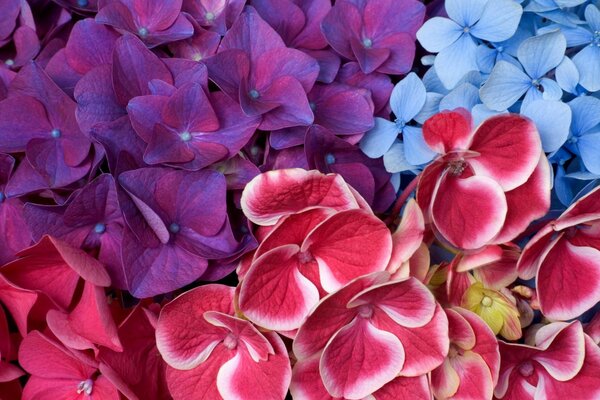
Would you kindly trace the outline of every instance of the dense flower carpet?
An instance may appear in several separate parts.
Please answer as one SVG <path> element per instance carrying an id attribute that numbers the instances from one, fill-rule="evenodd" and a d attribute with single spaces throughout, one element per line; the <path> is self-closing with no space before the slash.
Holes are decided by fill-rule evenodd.
<path id="1" fill-rule="evenodd" d="M 600 400 L 600 128 L 600 0 L 0 0 L 0 400 L 325 400 L 329 399 Z"/>

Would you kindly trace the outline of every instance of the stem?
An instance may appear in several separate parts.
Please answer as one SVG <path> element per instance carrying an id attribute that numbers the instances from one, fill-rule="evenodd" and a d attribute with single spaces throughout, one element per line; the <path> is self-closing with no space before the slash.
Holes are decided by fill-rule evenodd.
<path id="1" fill-rule="evenodd" d="M 403 205 L 408 198 L 415 189 L 419 180 L 419 175 L 417 175 L 408 185 L 402 192 L 399 196 L 394 204 L 393 208 L 391 213 L 385 221 L 387 225 L 392 224 L 398 217 Z"/>

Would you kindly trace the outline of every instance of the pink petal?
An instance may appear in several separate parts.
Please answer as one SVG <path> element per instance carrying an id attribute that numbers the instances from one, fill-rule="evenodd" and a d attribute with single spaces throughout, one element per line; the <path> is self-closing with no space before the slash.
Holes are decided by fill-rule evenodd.
<path id="1" fill-rule="evenodd" d="M 27 335 L 28 329 L 27 324 L 28 316 L 30 312 L 37 300 L 38 296 L 36 292 L 19 288 L 0 275 L 0 301 L 6 308 L 12 317 L 16 324 L 20 334 L 23 336 Z"/>
<path id="2" fill-rule="evenodd" d="M 376 328 L 367 319 L 357 316 L 351 323 L 338 331 L 329 342 L 325 348 L 320 361 L 320 372 L 328 392 L 334 397 L 344 397 L 350 399 L 360 399 L 374 392 L 398 375 L 404 363 L 404 351 L 402 343 L 393 334 Z"/>
<path id="3" fill-rule="evenodd" d="M 406 328 L 398 324 L 390 318 L 385 313 L 376 310 L 373 315 L 372 321 L 377 328 L 390 332 L 400 339 L 405 351 L 405 361 L 404 366 L 401 372 L 401 376 L 417 376 L 428 372 L 441 365 L 448 352 L 449 345 L 448 330 L 448 320 L 441 306 L 437 305 L 435 313 L 433 317 L 429 323 L 422 327 L 414 328 Z"/>
<path id="4" fill-rule="evenodd" d="M 460 382 L 457 392 L 453 395 L 455 399 L 491 399 L 493 394 L 494 383 L 488 366 L 480 355 L 471 351 L 467 351 L 461 356 L 450 358 L 450 363 L 458 375 Z"/>
<path id="5" fill-rule="evenodd" d="M 319 293 L 313 283 L 300 273 L 299 269 L 301 265 L 298 259 L 299 247 L 295 245 L 284 245 L 268 252 L 255 261 L 242 282 L 239 298 L 239 306 L 244 315 L 257 324 L 265 328 L 273 330 L 291 330 L 298 329 L 311 310 L 319 301 Z"/>
<path id="6" fill-rule="evenodd" d="M 575 246 L 562 236 L 549 251 L 541 263 L 536 280 L 536 286 L 542 311 L 548 318 L 563 320 L 575 318 L 590 308 L 600 300 L 600 251 L 590 247 L 583 247 Z M 564 288 L 571 288 L 568 296 L 564 292 Z"/>
<path id="7" fill-rule="evenodd" d="M 210 357 L 215 347 L 227 336 L 227 330 L 208 323 L 202 316 L 207 311 L 216 311 L 231 315 L 234 315 L 233 302 L 233 296 L 234 288 L 223 285 L 210 284 L 196 288 L 185 293 L 163 307 L 161 311 L 156 330 L 157 346 L 163 358 L 170 365 L 182 369 L 192 369 Z"/>
<path id="8" fill-rule="evenodd" d="M 358 204 L 343 179 L 338 175 L 325 175 L 317 171 L 307 171 L 300 169 L 287 169 L 266 172 L 256 177 L 248 183 L 242 195 L 241 204 L 245 215 L 253 222 L 260 225 L 274 225 L 283 216 L 312 208 L 323 207 L 329 207 L 337 210 L 358 209 Z"/>
<path id="9" fill-rule="evenodd" d="M 276 333 L 271 332 L 264 334 L 275 350 L 275 354 L 271 355 L 266 361 L 256 362 L 250 357 L 248 353 L 240 349 L 235 357 L 226 362 L 221 368 L 217 376 L 217 385 L 219 392 L 223 398 L 228 399 L 254 400 L 255 399 L 276 400 L 284 398 L 288 390 L 291 378 L 291 369 L 288 354 L 284 343 Z"/>
<path id="10" fill-rule="evenodd" d="M 431 372 L 431 388 L 436 399 L 443 399 L 450 398 L 456 394 L 460 385 L 460 377 L 448 359 L 445 359 L 443 364 Z"/>
<path id="11" fill-rule="evenodd" d="M 585 336 L 581 325 L 578 321 L 568 325 L 557 333 L 551 343 L 545 351 L 537 353 L 533 358 L 535 361 L 539 362 L 554 379 L 561 381 L 566 381 L 572 379 L 579 371 L 584 363 L 585 353 Z"/>
<path id="12" fill-rule="evenodd" d="M 400 325 L 409 328 L 421 327 L 430 322 L 436 310 L 436 304 L 435 299 L 427 287 L 416 279 L 412 277 L 402 281 L 392 281 L 373 286 L 356 295 L 347 305 L 352 308 L 359 307 L 364 305 L 376 307 L 382 310 L 393 320 Z"/>
<path id="13" fill-rule="evenodd" d="M 464 272 L 473 270 L 477 268 L 497 261 L 501 259 L 503 252 L 502 248 L 500 246 L 490 245 L 483 248 L 475 252 L 462 254 L 456 268 L 456 272 Z"/>
<path id="14" fill-rule="evenodd" d="M 423 400 L 430 400 L 432 395 L 427 375 L 423 375 L 416 377 L 404 377 L 400 376 L 388 383 L 372 395 L 378 400 L 395 400 L 400 399 Z"/>
<path id="15" fill-rule="evenodd" d="M 541 151 L 541 141 L 535 126 L 528 118 L 515 114 L 505 114 L 489 118 L 481 124 L 474 134 L 470 149 L 480 154 L 469 161 L 477 175 L 487 176 L 498 182 L 504 191 L 510 191 L 525 183 L 539 163 Z"/>
<path id="16" fill-rule="evenodd" d="M 547 248 L 555 232 L 550 224 L 545 226 L 533 236 L 525 246 L 517 263 L 517 268 L 519 275 L 522 279 L 532 279 L 536 274 L 540 263 L 543 259 L 542 255 L 550 250 Z"/>
<path id="17" fill-rule="evenodd" d="M 557 222 L 564 222 L 564 220 L 570 220 L 576 218 L 581 222 L 583 222 L 600 218 L 600 202 L 597 200 L 600 196 L 600 188 L 595 188 L 595 189 L 571 205 L 561 216 Z M 562 227 L 557 229 L 563 229 Z"/>
<path id="18" fill-rule="evenodd" d="M 209 358 L 197 367 L 189 370 L 178 370 L 171 367 L 167 367 L 167 382 L 170 393 L 175 400 L 188 400 L 194 398 L 210 400 L 223 400 L 219 392 L 217 386 L 217 376 L 222 366 L 236 354 L 221 343 L 214 349 Z"/>
<path id="19" fill-rule="evenodd" d="M 457 307 L 455 308 L 445 310 L 448 319 L 449 327 L 449 336 L 451 343 L 465 350 L 471 350 L 476 345 L 476 339 L 475 332 L 467 320 L 460 315 L 458 311 L 461 308 Z"/>
<path id="20" fill-rule="evenodd" d="M 432 216 L 436 227 L 444 238 L 456 247 L 466 249 L 476 249 L 488 243 L 502 228 L 507 212 L 506 198 L 500 186 L 492 179 L 481 176 L 473 176 L 466 178 L 455 177 L 447 173 L 442 179 L 436 191 L 432 206 Z"/>
<path id="21" fill-rule="evenodd" d="M 311 253 L 319 264 L 322 288 L 329 292 L 336 290 L 354 278 L 374 272 L 384 270 L 388 263 L 392 249 L 392 239 L 389 231 L 383 222 L 370 213 L 362 210 L 349 210 L 337 213 L 326 220 L 314 229 L 309 235 L 302 246 L 301 251 Z"/>
<path id="22" fill-rule="evenodd" d="M 290 387 L 290 391 L 293 399 L 318 400 L 332 400 L 334 399 L 327 391 L 322 381 L 319 369 L 319 364 L 321 356 L 321 353 L 317 353 L 309 358 L 297 361 L 292 372 L 292 379 Z"/>
<path id="23" fill-rule="evenodd" d="M 468 150 L 472 135 L 472 121 L 471 116 L 466 109 L 457 109 L 452 111 L 444 111 L 437 114 L 425 121 L 423 128 L 423 133 L 425 141 L 431 149 L 440 154 L 445 154 L 454 150 Z"/>
<path id="24" fill-rule="evenodd" d="M 416 201 L 411 199 L 407 203 L 403 212 L 400 224 L 392 236 L 393 247 L 391 259 L 386 270 L 393 273 L 417 251 L 423 240 L 425 227 L 423 214 Z"/>
<path id="25" fill-rule="evenodd" d="M 293 344 L 293 350 L 297 359 L 304 359 L 318 352 L 324 348 L 330 338 L 340 329 L 350 323 L 357 313 L 356 310 L 347 308 L 348 302 L 357 294 L 369 287 L 387 281 L 390 275 L 382 271 L 362 277 L 356 279 L 348 284 L 338 291 L 322 299 L 320 303 L 302 325 L 297 334 Z"/>
<path id="26" fill-rule="evenodd" d="M 543 216 L 548 212 L 550 205 L 550 195 L 552 182 L 550 168 L 547 158 L 543 155 L 541 156 L 537 166 L 525 183 L 505 193 L 507 202 L 508 209 L 506 219 L 503 228 L 493 240 L 494 243 L 505 243 L 513 239 L 518 235 L 523 232 L 532 221 Z"/>

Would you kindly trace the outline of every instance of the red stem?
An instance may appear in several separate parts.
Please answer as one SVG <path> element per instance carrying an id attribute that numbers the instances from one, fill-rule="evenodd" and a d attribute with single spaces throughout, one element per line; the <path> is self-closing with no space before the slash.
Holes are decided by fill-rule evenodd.
<path id="1" fill-rule="evenodd" d="M 402 192 L 399 196 L 394 204 L 393 208 L 391 213 L 385 221 L 388 226 L 393 223 L 399 215 L 403 205 L 410 195 L 415 189 L 419 179 L 418 174 L 408 185 Z"/>

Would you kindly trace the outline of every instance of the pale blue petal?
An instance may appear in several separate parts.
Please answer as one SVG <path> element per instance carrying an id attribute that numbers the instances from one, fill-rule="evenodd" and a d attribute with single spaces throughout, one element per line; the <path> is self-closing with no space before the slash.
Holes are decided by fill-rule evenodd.
<path id="1" fill-rule="evenodd" d="M 375 124 L 374 128 L 367 132 L 361 140 L 359 145 L 362 151 L 370 158 L 377 158 L 383 156 L 390 148 L 392 144 L 396 139 L 398 135 L 398 129 L 395 123 L 381 118 L 375 118 Z"/>
<path id="2" fill-rule="evenodd" d="M 395 142 L 391 147 L 387 153 L 383 157 L 384 165 L 387 171 L 391 173 L 394 173 L 412 170 L 415 167 L 406 161 L 404 147 L 401 142 Z"/>
<path id="3" fill-rule="evenodd" d="M 499 53 L 496 49 L 492 49 L 485 45 L 479 45 L 477 49 L 476 57 L 479 70 L 484 73 L 489 74 L 492 70 L 496 62 L 496 58 Z"/>
<path id="4" fill-rule="evenodd" d="M 464 75 L 462 79 L 458 82 L 456 86 L 466 83 L 470 84 L 474 86 L 480 87 L 481 85 L 484 81 L 484 79 L 482 75 L 479 71 L 475 70 L 471 71 Z"/>
<path id="5" fill-rule="evenodd" d="M 478 22 L 471 28 L 471 32 L 474 36 L 486 41 L 497 42 L 507 40 L 514 34 L 519 24 L 521 16 L 523 11 L 521 6 L 513 0 L 495 0 L 488 1 Z"/>
<path id="6" fill-rule="evenodd" d="M 426 90 L 424 84 L 416 74 L 411 72 L 395 86 L 391 94 L 390 100 L 390 104 L 392 111 L 398 119 L 406 123 L 410 121 L 418 114 L 425 104 L 426 98 Z"/>
<path id="7" fill-rule="evenodd" d="M 557 7 L 556 3 L 552 0 L 533 0 L 525 7 L 525 11 L 538 13 L 539 12 L 544 12 L 548 11 L 555 10 Z"/>
<path id="8" fill-rule="evenodd" d="M 500 49 L 501 47 L 503 52 L 515 57 L 517 56 L 518 49 L 522 42 L 527 39 L 533 36 L 532 32 L 524 26 L 528 19 L 524 15 L 521 20 L 521 23 L 514 35 L 509 39 L 505 41 L 496 44 L 496 48 Z"/>
<path id="9" fill-rule="evenodd" d="M 581 136 L 595 127 L 600 124 L 600 99 L 588 96 L 582 96 L 574 99 L 570 102 L 568 104 L 572 111 L 573 117 L 571 128 L 572 133 L 577 136 Z"/>
<path id="10" fill-rule="evenodd" d="M 559 100 L 563 97 L 563 92 L 557 82 L 548 78 L 542 78 L 540 81 L 540 85 L 544 88 L 542 96 L 544 100 Z"/>
<path id="11" fill-rule="evenodd" d="M 522 107 L 531 102 L 539 100 L 543 100 L 543 93 L 535 87 L 531 86 L 527 91 L 521 103 L 521 107 Z"/>
<path id="12" fill-rule="evenodd" d="M 580 78 L 578 69 L 570 58 L 564 57 L 563 61 L 558 65 L 555 71 L 555 77 L 558 84 L 562 89 L 570 93 L 576 93 L 577 86 Z"/>
<path id="13" fill-rule="evenodd" d="M 517 67 L 507 62 L 500 61 L 495 66 L 487 81 L 480 90 L 480 97 L 483 103 L 489 108 L 496 111 L 502 111 L 507 109 L 512 105 L 524 94 L 525 94 L 531 85 L 529 77 Z"/>
<path id="14" fill-rule="evenodd" d="M 441 17 L 434 17 L 424 23 L 422 27 L 417 32 L 416 36 L 420 43 L 427 51 L 436 53 L 446 48 L 456 41 L 460 37 L 463 32 L 463 28 L 453 21 L 449 19 Z"/>
<path id="15" fill-rule="evenodd" d="M 469 83 L 465 83 L 458 86 L 442 99 L 439 106 L 440 110 L 451 110 L 462 107 L 470 111 L 476 104 L 480 103 L 479 94 L 479 89 Z"/>
<path id="16" fill-rule="evenodd" d="M 429 148 L 423 137 L 422 129 L 417 127 L 407 126 L 403 132 L 403 139 L 405 155 L 407 162 L 412 165 L 421 165 L 430 162 L 437 154 Z"/>
<path id="17" fill-rule="evenodd" d="M 401 182 L 401 174 L 399 173 L 395 173 L 390 176 L 390 182 L 394 188 L 395 192 L 398 192 Z"/>
<path id="18" fill-rule="evenodd" d="M 578 141 L 578 145 L 582 161 L 585 166 L 587 170 L 596 175 L 600 175 L 600 133 L 596 133 L 594 134 L 588 134 L 580 137 Z"/>
<path id="19" fill-rule="evenodd" d="M 448 16 L 463 27 L 469 27 L 476 23 L 480 19 L 487 1 L 488 0 L 446 0 L 444 4 Z"/>
<path id="20" fill-rule="evenodd" d="M 421 64 L 424 66 L 432 66 L 435 60 L 435 55 L 424 55 L 426 56 L 421 57 Z"/>
<path id="21" fill-rule="evenodd" d="M 566 41 L 564 36 L 560 31 L 556 31 L 526 39 L 520 46 L 518 50 L 518 58 L 527 73 L 531 78 L 538 79 L 545 75 L 549 71 L 557 66 L 563 59 L 566 48 Z"/>
<path id="22" fill-rule="evenodd" d="M 439 106 L 440 102 L 444 96 L 443 94 L 435 93 L 427 93 L 426 102 L 419 114 L 416 115 L 413 119 L 419 123 L 422 124 L 428 119 L 432 116 L 440 111 Z"/>
<path id="23" fill-rule="evenodd" d="M 593 180 L 598 178 L 598 174 L 586 170 L 582 170 L 580 171 L 572 172 L 567 174 L 566 176 L 570 178 L 582 181 L 586 181 Z"/>
<path id="24" fill-rule="evenodd" d="M 443 50 L 438 54 L 435 60 L 434 65 L 436 73 L 441 81 L 447 89 L 453 89 L 466 73 L 479 69 L 477 68 L 476 55 L 477 46 L 470 35 L 464 33 L 455 43 Z"/>
<path id="25" fill-rule="evenodd" d="M 501 52 L 503 53 L 499 53 L 496 62 L 503 61 L 508 62 L 516 66 L 521 69 L 522 68 L 520 62 L 515 58 L 511 55 L 510 55 L 506 52 Z"/>
<path id="26" fill-rule="evenodd" d="M 590 92 L 594 92 L 600 90 L 600 47 L 592 44 L 585 47 L 572 58 L 579 71 L 580 75 L 580 85 Z"/>
<path id="27" fill-rule="evenodd" d="M 436 73 L 434 68 L 429 68 L 425 73 L 422 80 L 428 93 L 431 92 L 443 94 L 447 94 L 448 90 L 446 89 Z"/>
<path id="28" fill-rule="evenodd" d="M 502 114 L 506 114 L 508 111 L 503 111 L 501 112 L 492 110 L 488 108 L 482 104 L 478 104 L 473 107 L 471 112 L 473 120 L 473 125 L 478 126 L 484 121 L 489 118 L 496 115 Z"/>
<path id="29" fill-rule="evenodd" d="M 571 110 L 569 106 L 559 101 L 536 100 L 523 105 L 521 109 L 521 114 L 527 116 L 535 123 L 541 138 L 542 147 L 545 152 L 552 152 L 557 150 L 564 144 L 568 137 L 571 123 Z"/>
<path id="30" fill-rule="evenodd" d="M 571 186 L 571 179 L 567 178 L 563 165 L 558 165 L 554 182 L 554 190 L 559 201 L 565 206 L 569 206 L 573 200 L 574 192 Z"/>
<path id="31" fill-rule="evenodd" d="M 563 26 L 557 25 L 553 25 L 548 27 L 542 28 L 546 31 L 554 30 L 560 28 L 566 39 L 567 47 L 574 47 L 590 43 L 593 39 L 593 34 L 590 30 L 580 26 L 570 27 Z M 539 32 L 543 32 L 541 28 Z M 552 26 L 555 29 L 551 29 Z"/>
<path id="32" fill-rule="evenodd" d="M 600 10 L 594 5 L 591 4 L 586 7 L 585 12 L 585 18 L 587 22 L 592 30 L 593 31 L 600 31 Z"/>
<path id="33" fill-rule="evenodd" d="M 566 8 L 575 7 L 582 4 L 586 2 L 588 0 L 555 0 L 555 2 L 559 8 Z"/>
<path id="34" fill-rule="evenodd" d="M 541 12 L 537 14 L 540 18 L 545 18 L 566 27 L 575 27 L 582 23 L 576 14 L 562 10 L 556 9 L 558 10 L 554 10 L 546 12 Z"/>

